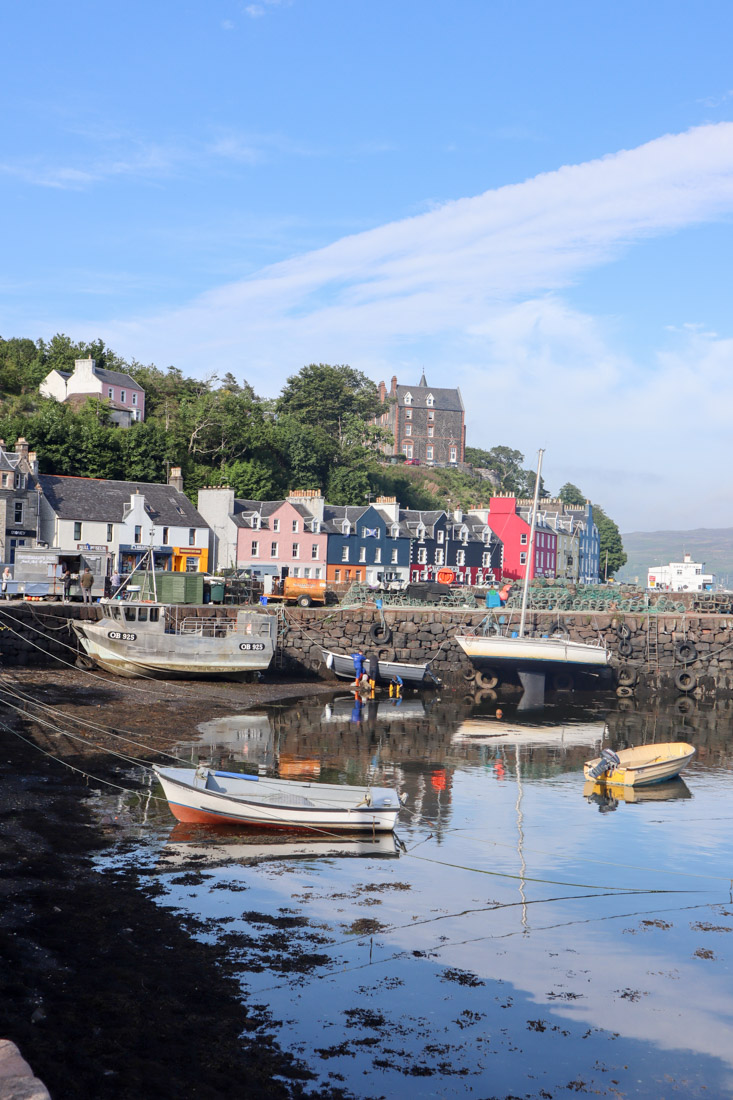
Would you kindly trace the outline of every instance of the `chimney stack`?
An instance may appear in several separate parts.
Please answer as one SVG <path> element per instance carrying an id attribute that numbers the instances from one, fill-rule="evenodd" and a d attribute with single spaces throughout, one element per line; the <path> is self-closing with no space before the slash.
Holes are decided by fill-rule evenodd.
<path id="1" fill-rule="evenodd" d="M 21 456 L 19 457 L 28 459 L 29 446 L 25 437 L 21 436 L 16 440 L 16 452 Z"/>
<path id="2" fill-rule="evenodd" d="M 169 485 L 173 488 L 182 493 L 183 491 L 183 481 L 181 467 L 175 466 L 171 468 L 169 478 Z"/>

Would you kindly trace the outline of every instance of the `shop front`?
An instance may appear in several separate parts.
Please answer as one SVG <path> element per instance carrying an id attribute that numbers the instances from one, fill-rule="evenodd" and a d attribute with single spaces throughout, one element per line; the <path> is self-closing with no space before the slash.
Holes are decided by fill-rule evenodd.
<path id="1" fill-rule="evenodd" d="M 128 575 L 138 568 L 142 560 L 149 553 L 150 547 L 146 547 L 140 544 L 121 544 L 119 548 L 119 567 L 121 575 Z M 169 571 L 173 568 L 171 564 L 176 549 L 166 546 L 153 546 L 154 565 L 155 571 Z"/>
<path id="2" fill-rule="evenodd" d="M 178 547 L 173 546 L 172 551 L 172 565 L 168 567 L 177 572 L 208 572 L 208 548 L 198 548 L 190 546 Z"/>

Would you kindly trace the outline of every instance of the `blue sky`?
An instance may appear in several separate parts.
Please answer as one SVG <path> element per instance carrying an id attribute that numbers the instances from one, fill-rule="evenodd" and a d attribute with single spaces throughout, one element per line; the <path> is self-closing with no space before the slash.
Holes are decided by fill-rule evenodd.
<path id="1" fill-rule="evenodd" d="M 269 397 L 307 361 L 347 362 L 374 378 L 416 382 L 423 367 L 432 386 L 460 385 L 467 408 L 468 442 L 477 446 L 514 445 L 533 463 L 537 446 L 546 447 L 545 479 L 552 490 L 570 479 L 608 510 L 624 530 L 731 525 L 730 424 L 733 407 L 733 324 L 730 307 L 733 194 L 733 9 L 729 3 L 584 3 L 277 0 L 62 4 L 0 5 L 0 32 L 6 45 L 0 77 L 0 217 L 0 335 L 103 337 L 121 355 L 203 376 L 230 371 Z"/>

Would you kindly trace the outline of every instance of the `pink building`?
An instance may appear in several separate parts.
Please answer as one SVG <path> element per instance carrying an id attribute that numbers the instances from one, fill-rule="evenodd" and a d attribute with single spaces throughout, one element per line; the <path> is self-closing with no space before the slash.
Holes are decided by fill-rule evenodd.
<path id="1" fill-rule="evenodd" d="M 326 579 L 327 534 L 323 522 L 324 498 L 316 491 L 293 492 L 286 501 L 266 502 L 240 502 L 250 506 L 238 514 L 238 524 L 236 559 L 238 568 L 247 568 L 262 574 Z"/>
<path id="2" fill-rule="evenodd" d="M 58 401 L 82 405 L 90 396 L 103 401 L 110 407 L 113 422 L 123 427 L 129 427 L 132 423 L 144 420 L 145 408 L 145 392 L 128 374 L 97 367 L 95 359 L 76 359 L 73 373 L 55 369 L 50 372 L 40 385 L 40 393 L 44 396 L 53 398 Z"/>

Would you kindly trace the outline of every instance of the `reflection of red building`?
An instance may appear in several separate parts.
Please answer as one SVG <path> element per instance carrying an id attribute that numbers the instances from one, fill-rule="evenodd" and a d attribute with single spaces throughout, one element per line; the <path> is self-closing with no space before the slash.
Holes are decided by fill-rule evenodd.
<path id="1" fill-rule="evenodd" d="M 501 541 L 504 547 L 503 566 L 503 576 L 508 579 L 524 579 L 527 565 L 527 556 L 529 552 L 530 516 L 528 512 L 518 510 L 516 497 L 500 496 L 491 499 L 488 517 L 488 524 Z M 555 577 L 556 573 L 557 536 L 554 530 L 545 524 L 538 515 L 535 533 L 533 559 L 530 565 L 529 579 L 541 576 Z"/>

